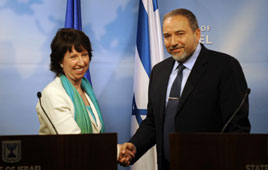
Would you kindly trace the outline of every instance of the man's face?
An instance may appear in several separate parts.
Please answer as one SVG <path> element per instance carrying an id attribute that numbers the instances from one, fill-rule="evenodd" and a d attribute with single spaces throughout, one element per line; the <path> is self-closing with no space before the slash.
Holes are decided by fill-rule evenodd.
<path id="1" fill-rule="evenodd" d="M 189 24 L 188 20 L 184 16 L 178 15 L 176 16 L 171 16 L 165 19 L 163 25 L 164 42 L 167 50 L 173 57 L 176 60 L 183 63 L 184 62 L 190 57 L 196 48 L 199 42 L 200 36 L 200 29 L 197 29 L 193 32 Z"/>

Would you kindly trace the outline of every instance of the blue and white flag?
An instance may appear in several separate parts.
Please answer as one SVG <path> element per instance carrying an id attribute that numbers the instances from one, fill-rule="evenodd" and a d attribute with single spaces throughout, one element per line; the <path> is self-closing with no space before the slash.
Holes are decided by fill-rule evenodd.
<path id="1" fill-rule="evenodd" d="M 141 122 L 146 116 L 147 112 L 148 92 L 149 79 L 152 67 L 156 64 L 164 59 L 162 35 L 159 13 L 157 2 L 157 0 L 140 0 L 138 18 L 137 38 L 136 42 L 135 61 L 134 84 L 134 91 L 132 113 L 131 127 L 132 135 L 135 133 L 138 127 Z M 155 146 L 144 155 L 132 166 L 132 170 L 157 170 L 157 159 Z"/>
<path id="2" fill-rule="evenodd" d="M 79 0 L 67 0 L 66 14 L 65 19 L 65 28 L 72 28 L 77 29 L 82 31 L 82 27 L 81 10 L 81 1 Z M 92 85 L 89 71 L 88 69 L 84 77 L 88 79 L 90 83 Z"/>

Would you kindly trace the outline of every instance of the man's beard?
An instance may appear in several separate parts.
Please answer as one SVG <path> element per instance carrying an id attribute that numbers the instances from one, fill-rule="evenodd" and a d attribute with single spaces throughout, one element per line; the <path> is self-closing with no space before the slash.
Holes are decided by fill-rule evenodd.
<path id="1" fill-rule="evenodd" d="M 190 58 L 191 55 L 187 55 L 186 51 L 184 51 L 183 54 L 179 55 L 178 54 L 172 55 L 173 59 L 181 63 L 183 63 Z"/>

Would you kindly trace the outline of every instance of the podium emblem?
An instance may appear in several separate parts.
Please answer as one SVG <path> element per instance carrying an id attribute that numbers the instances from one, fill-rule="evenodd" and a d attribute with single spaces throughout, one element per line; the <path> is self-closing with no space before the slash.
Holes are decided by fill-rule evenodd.
<path id="1" fill-rule="evenodd" d="M 15 163 L 20 161 L 21 159 L 21 141 L 17 140 L 15 142 L 15 140 L 13 141 L 2 141 L 2 159 L 4 162 L 11 163 Z"/>

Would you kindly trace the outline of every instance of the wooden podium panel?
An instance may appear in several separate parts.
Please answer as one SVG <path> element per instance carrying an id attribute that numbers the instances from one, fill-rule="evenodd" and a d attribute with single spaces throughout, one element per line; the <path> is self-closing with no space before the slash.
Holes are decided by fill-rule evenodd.
<path id="1" fill-rule="evenodd" d="M 36 135 L 14 136 L 0 136 L 1 145 L 0 148 L 0 170 L 87 170 L 117 170 L 117 162 L 116 158 L 117 152 L 117 133 L 105 133 L 103 134 L 94 134 L 72 135 Z"/>
<path id="2" fill-rule="evenodd" d="M 268 170 L 268 135 L 262 134 L 200 134 L 202 133 L 190 134 L 178 133 L 176 134 L 171 134 L 170 136 L 171 170 L 238 170 Z"/>

